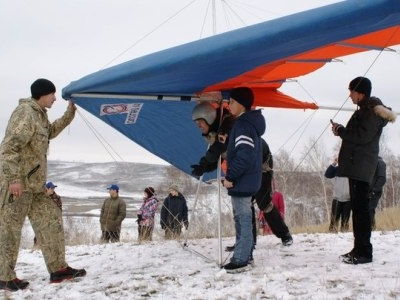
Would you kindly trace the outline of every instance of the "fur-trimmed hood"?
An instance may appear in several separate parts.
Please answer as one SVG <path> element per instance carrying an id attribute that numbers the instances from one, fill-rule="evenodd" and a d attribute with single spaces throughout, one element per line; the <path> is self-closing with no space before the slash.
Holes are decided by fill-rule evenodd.
<path id="1" fill-rule="evenodd" d="M 374 107 L 374 110 L 375 114 L 381 117 L 389 122 L 394 123 L 396 119 L 397 115 L 396 113 L 391 110 L 391 109 L 386 107 L 383 105 L 378 105 Z"/>
<path id="2" fill-rule="evenodd" d="M 397 115 L 395 112 L 393 112 L 391 108 L 385 106 L 379 98 L 375 97 L 370 97 L 364 101 L 360 102 L 360 107 L 363 106 L 363 105 L 373 109 L 376 115 L 380 117 L 389 122 L 394 123 L 396 119 Z"/>

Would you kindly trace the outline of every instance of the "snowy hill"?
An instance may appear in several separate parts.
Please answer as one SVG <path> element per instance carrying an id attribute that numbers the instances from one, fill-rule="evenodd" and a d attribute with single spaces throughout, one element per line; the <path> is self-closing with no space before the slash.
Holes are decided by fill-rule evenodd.
<path id="1" fill-rule="evenodd" d="M 142 192 L 145 187 L 150 186 L 158 187 L 164 185 L 166 173 L 168 166 L 122 162 L 92 163 L 71 162 L 49 161 L 48 166 L 48 179 L 58 185 L 57 191 L 65 197 L 74 198 L 82 198 L 104 196 L 106 189 L 110 184 L 115 183 L 119 185 L 121 194 L 142 196 Z"/>
<path id="2" fill-rule="evenodd" d="M 119 195 L 127 202 L 127 218 L 136 217 L 136 212 L 142 202 L 144 188 L 150 186 L 154 187 L 161 201 L 168 195 L 168 188 L 171 183 L 178 183 L 182 189 L 191 209 L 195 200 L 195 193 L 198 181 L 171 166 L 161 165 L 124 162 L 92 163 L 49 161 L 48 166 L 48 180 L 53 182 L 57 185 L 56 192 L 62 197 L 63 203 L 63 212 L 64 216 L 99 216 L 99 210 L 105 198 L 109 196 L 107 188 L 110 184 L 115 183 L 119 185 L 120 189 Z M 202 184 L 202 199 L 207 198 L 211 193 L 212 199 L 216 198 L 217 186 Z M 208 206 L 209 204 L 203 202 L 196 207 Z M 216 202 L 211 200 L 210 205 L 216 206 Z M 207 208 L 216 211 L 212 206 Z M 224 194 L 224 202 L 228 197 Z"/>

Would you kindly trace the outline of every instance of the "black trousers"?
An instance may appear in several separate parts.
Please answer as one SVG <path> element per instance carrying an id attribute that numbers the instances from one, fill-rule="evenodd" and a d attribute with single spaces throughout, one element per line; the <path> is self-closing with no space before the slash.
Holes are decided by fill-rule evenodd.
<path id="1" fill-rule="evenodd" d="M 281 215 L 278 210 L 274 206 L 268 209 L 269 206 L 273 204 L 271 203 L 272 199 L 272 184 L 271 186 L 272 178 L 272 172 L 262 172 L 262 180 L 261 187 L 254 197 L 256 201 L 259 209 L 264 212 L 264 217 L 274 235 L 279 238 L 285 237 L 289 233 L 289 229 L 285 223 Z M 265 211 L 267 208 L 268 212 Z"/>
<path id="2" fill-rule="evenodd" d="M 378 205 L 380 199 L 382 195 L 382 192 L 380 191 L 376 191 L 370 198 L 370 205 L 369 203 L 370 208 L 371 222 L 372 230 L 375 230 L 376 226 L 375 217 L 376 209 Z"/>
<path id="3" fill-rule="evenodd" d="M 329 231 L 332 232 L 338 232 L 339 228 L 339 221 L 340 223 L 340 230 L 343 231 L 348 231 L 349 227 L 349 222 L 351 211 L 351 201 L 342 202 L 337 200 L 338 199 L 333 199 L 332 203 L 331 218 L 329 227 Z"/>
<path id="4" fill-rule="evenodd" d="M 371 220 L 368 194 L 369 188 L 369 183 L 367 182 L 351 179 L 349 179 L 350 196 L 351 200 L 352 216 L 353 228 L 354 242 L 354 246 L 353 250 L 354 254 L 360 256 L 368 258 L 372 258 L 373 249 L 370 241 L 371 235 Z"/>

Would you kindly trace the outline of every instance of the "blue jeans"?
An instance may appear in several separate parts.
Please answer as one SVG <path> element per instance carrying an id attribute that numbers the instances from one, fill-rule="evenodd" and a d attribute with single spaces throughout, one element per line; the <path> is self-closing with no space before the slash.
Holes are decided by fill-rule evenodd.
<path id="1" fill-rule="evenodd" d="M 235 264 L 247 264 L 253 248 L 252 218 L 251 203 L 251 197 L 239 197 L 231 196 L 235 224 L 236 236 L 235 248 L 231 262 Z"/>

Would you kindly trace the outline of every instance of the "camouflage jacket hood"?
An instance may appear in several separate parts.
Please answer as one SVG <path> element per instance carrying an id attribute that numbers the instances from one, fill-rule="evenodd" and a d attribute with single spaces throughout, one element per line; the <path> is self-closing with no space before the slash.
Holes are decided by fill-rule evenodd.
<path id="1" fill-rule="evenodd" d="M 25 99 L 20 99 L 19 105 L 14 110 L 9 120 L 3 141 L 0 146 L 0 185 L 6 189 L 11 182 L 18 181 L 22 184 L 24 190 L 35 193 L 42 192 L 47 178 L 47 154 L 49 146 L 49 140 L 55 138 L 66 126 L 70 124 L 74 117 L 75 111 L 69 107 L 62 117 L 51 123 L 49 122 L 46 109 L 41 108 L 34 99 L 29 98 Z"/>

